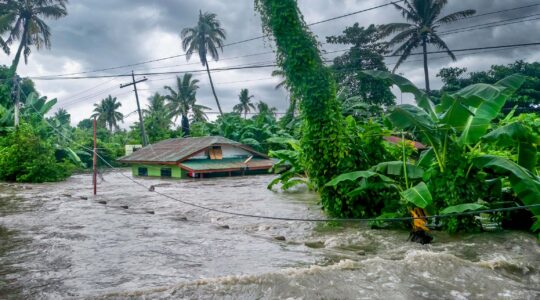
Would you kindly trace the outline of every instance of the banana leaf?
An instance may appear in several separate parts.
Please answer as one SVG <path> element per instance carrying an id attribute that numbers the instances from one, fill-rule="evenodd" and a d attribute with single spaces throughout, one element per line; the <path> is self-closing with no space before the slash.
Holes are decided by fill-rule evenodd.
<path id="1" fill-rule="evenodd" d="M 464 203 L 466 204 L 461 204 L 447 207 L 439 213 L 443 215 L 447 214 L 460 213 L 467 211 L 474 211 L 476 210 L 487 209 L 487 207 L 483 205 L 476 203 Z"/>
<path id="2" fill-rule="evenodd" d="M 534 140 L 534 136 L 530 129 L 519 122 L 516 122 L 497 128 L 481 138 L 483 141 L 493 143 L 505 147 L 517 147 L 518 157 L 518 164 L 523 167 L 534 173 L 536 168 L 537 152 L 537 144 L 539 142 Z"/>
<path id="3" fill-rule="evenodd" d="M 414 128 L 424 135 L 429 142 L 430 146 L 438 148 L 440 145 L 440 141 L 436 131 L 436 124 L 430 118 L 426 112 L 413 105 L 407 104 L 396 106 L 387 117 L 390 122 L 398 129 L 409 129 Z"/>
<path id="4" fill-rule="evenodd" d="M 417 106 L 423 109 L 433 120 L 437 119 L 433 104 L 426 93 L 415 86 L 412 82 L 405 78 L 401 76 L 385 71 L 370 70 L 366 70 L 362 72 L 378 79 L 389 80 L 397 86 L 404 93 L 410 93 L 414 95 Z"/>
<path id="5" fill-rule="evenodd" d="M 421 182 L 415 186 L 408 189 L 400 193 L 402 197 L 405 201 L 417 206 L 415 207 L 425 208 L 432 204 L 433 200 L 432 201 L 432 196 L 427 186 L 424 182 Z"/>
<path id="6" fill-rule="evenodd" d="M 382 180 L 382 182 L 390 183 L 394 183 L 394 180 L 388 177 L 378 173 L 370 171 L 354 171 L 356 172 L 345 173 L 338 176 L 326 184 L 326 186 L 336 186 L 340 183 L 346 181 L 355 181 L 361 178 L 368 179 L 366 178 L 376 177 Z"/>
<path id="7" fill-rule="evenodd" d="M 540 178 L 521 166 L 507 159 L 500 157 L 488 155 L 484 155 L 473 159 L 473 164 L 479 168 L 488 168 L 499 174 L 508 176 L 512 189 L 520 200 L 526 205 L 540 204 Z M 529 209 L 538 217 L 540 216 L 540 207 L 539 207 Z"/>
<path id="8" fill-rule="evenodd" d="M 477 84 L 471 85 L 453 94 L 452 97 L 464 105 L 469 106 L 470 113 L 466 119 L 462 110 L 460 115 L 454 117 L 456 122 L 453 122 L 453 126 L 457 129 L 462 132 L 458 140 L 461 145 L 465 145 L 476 144 L 487 131 L 490 125 L 490 122 L 498 116 L 507 100 L 525 81 L 525 77 L 515 74 L 505 78 L 493 85 L 485 84 Z"/>
<path id="9" fill-rule="evenodd" d="M 390 161 L 386 162 L 382 162 L 377 165 L 372 167 L 371 170 L 381 174 L 399 176 L 404 176 L 404 165 L 403 161 Z M 406 163 L 407 171 L 407 177 L 411 179 L 418 179 L 423 177 L 424 171 L 422 168 L 414 164 Z"/>

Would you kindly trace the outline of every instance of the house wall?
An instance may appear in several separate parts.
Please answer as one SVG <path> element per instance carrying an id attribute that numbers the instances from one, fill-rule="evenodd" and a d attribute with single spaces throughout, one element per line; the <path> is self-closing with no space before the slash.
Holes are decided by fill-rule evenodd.
<path id="1" fill-rule="evenodd" d="M 228 145 L 223 145 L 222 147 L 221 145 L 223 156 L 223 158 L 248 157 L 253 155 L 249 152 L 241 148 Z M 203 151 L 191 157 L 189 158 L 191 159 L 209 159 L 208 152 L 209 151 Z"/>
<path id="2" fill-rule="evenodd" d="M 171 170 L 171 178 L 185 178 L 187 177 L 187 173 L 183 170 L 177 166 L 169 165 L 149 165 L 139 164 L 135 164 L 131 166 L 132 168 L 132 175 L 135 176 L 139 176 L 138 173 L 138 168 L 141 167 L 146 167 L 148 171 L 148 177 L 161 177 L 161 169 L 164 168 L 170 168 Z"/>

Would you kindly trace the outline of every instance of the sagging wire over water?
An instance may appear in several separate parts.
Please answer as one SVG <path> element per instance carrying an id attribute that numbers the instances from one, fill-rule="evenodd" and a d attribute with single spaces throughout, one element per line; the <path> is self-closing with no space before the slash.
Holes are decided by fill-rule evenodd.
<path id="1" fill-rule="evenodd" d="M 419 220 L 432 220 L 462 216 L 467 216 L 485 213 L 506 212 L 540 207 L 540 204 L 536 204 L 502 208 L 488 209 L 469 211 L 458 213 L 452 213 L 440 215 L 419 216 L 407 217 L 381 218 L 326 218 L 322 219 L 316 218 L 301 218 L 274 216 L 270 216 L 236 212 L 209 207 L 180 199 L 158 191 L 152 186 L 148 186 L 128 176 L 119 168 L 115 167 L 98 153 L 95 155 L 106 165 L 113 170 L 118 171 L 119 174 L 135 184 L 144 188 L 148 191 L 182 204 L 204 210 L 218 213 L 226 215 L 246 218 L 285 221 L 310 222 L 340 222 L 344 223 L 351 222 L 359 223 L 368 222 L 399 222 Z M 86 151 L 93 154 L 94 151 L 76 142 L 71 138 L 66 136 L 51 124 L 48 120 L 44 119 L 47 125 L 57 132 L 57 134 L 66 139 L 79 146 Z M 36 112 L 38 111 L 32 103 L 29 103 Z"/>

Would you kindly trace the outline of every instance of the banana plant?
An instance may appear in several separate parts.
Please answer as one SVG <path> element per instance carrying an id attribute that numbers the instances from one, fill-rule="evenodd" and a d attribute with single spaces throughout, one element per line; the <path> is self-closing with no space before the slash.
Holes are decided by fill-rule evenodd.
<path id="1" fill-rule="evenodd" d="M 310 191 L 314 189 L 305 170 L 302 159 L 300 141 L 290 138 L 274 137 L 267 140 L 270 143 L 288 145 L 289 149 L 270 151 L 268 156 L 278 159 L 270 171 L 278 174 L 278 177 L 271 181 L 267 188 L 271 189 L 277 184 L 281 183 L 281 189 L 285 191 L 290 189 L 295 186 L 300 185 L 306 185 Z"/>
<path id="2" fill-rule="evenodd" d="M 475 84 L 467 87 L 455 93 L 442 95 L 440 105 L 434 106 L 427 95 L 422 91 L 414 86 L 409 80 L 397 75 L 379 71 L 364 71 L 370 75 L 379 78 L 392 80 L 404 93 L 413 93 L 417 105 L 398 105 L 391 111 L 387 117 L 394 129 L 405 130 L 416 134 L 431 147 L 422 153 L 421 158 L 417 161 L 417 165 L 426 169 L 436 166 L 441 173 L 454 171 L 447 169 L 447 162 L 450 156 L 462 155 L 463 159 L 473 156 L 469 170 L 475 168 L 492 172 L 498 171 L 499 176 L 506 176 L 518 197 L 524 204 L 540 203 L 540 179 L 535 175 L 536 155 L 538 143 L 524 127 L 517 123 L 507 125 L 488 132 L 492 125 L 493 120 L 497 118 L 506 102 L 523 83 L 525 78 L 517 74 L 509 76 L 494 84 Z M 501 157 L 481 155 L 475 158 L 475 149 L 481 148 L 483 143 L 497 143 L 504 146 L 514 146 L 518 148 L 518 164 Z M 475 203 L 463 203 L 442 209 L 441 212 L 460 212 L 464 210 L 477 209 L 485 206 Z M 540 216 L 540 210 L 531 210 L 535 215 Z M 536 227 L 540 229 L 538 221 Z M 429 175 L 425 179 L 429 181 Z"/>

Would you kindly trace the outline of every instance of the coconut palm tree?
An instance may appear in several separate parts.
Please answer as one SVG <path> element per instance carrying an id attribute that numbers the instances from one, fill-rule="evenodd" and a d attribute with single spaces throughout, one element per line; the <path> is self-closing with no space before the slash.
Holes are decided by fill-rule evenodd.
<path id="1" fill-rule="evenodd" d="M 162 140 L 170 137 L 170 128 L 172 124 L 171 117 L 171 113 L 167 106 L 165 101 L 165 97 L 156 92 L 155 94 L 148 98 L 148 104 L 147 108 L 143 110 L 144 116 L 145 129 L 151 142 Z"/>
<path id="2" fill-rule="evenodd" d="M 97 117 L 98 122 L 104 125 L 108 125 L 110 131 L 113 132 L 113 129 L 118 129 L 118 122 L 123 122 L 123 118 L 124 118 L 123 114 L 117 111 L 122 105 L 120 102 L 117 102 L 117 98 L 110 95 L 104 99 L 98 104 L 94 104 L 94 112 L 91 117 Z"/>
<path id="3" fill-rule="evenodd" d="M 390 46 L 401 44 L 394 52 L 393 55 L 401 55 L 394 68 L 394 72 L 410 55 L 413 50 L 421 46 L 423 54 L 426 91 L 430 93 L 427 47 L 429 43 L 443 50 L 455 61 L 456 59 L 453 53 L 437 33 L 437 29 L 442 25 L 449 24 L 477 13 L 475 10 L 464 10 L 440 17 L 443 8 L 447 4 L 448 0 L 404 0 L 403 5 L 393 4 L 402 14 L 402 16 L 410 23 L 392 23 L 381 26 L 381 33 L 386 36 L 397 33 L 389 42 Z"/>
<path id="4" fill-rule="evenodd" d="M 277 111 L 277 108 L 275 107 L 270 107 L 266 102 L 260 101 L 257 104 L 257 109 L 259 113 L 259 115 L 268 115 L 275 116 Z"/>
<path id="5" fill-rule="evenodd" d="M 6 43 L 9 45 L 18 39 L 20 42 L 10 69 L 13 75 L 16 72 L 21 55 L 24 54 L 25 63 L 28 63 L 28 58 L 31 52 L 31 46 L 35 46 L 39 50 L 44 47 L 49 49 L 51 45 L 51 34 L 49 26 L 44 22 L 43 18 L 47 18 L 58 19 L 67 15 L 66 5 L 69 0 L 4 0 L 0 2 L 0 10 L 1 14 L 0 23 L 0 31 L 9 31 L 9 36 L 5 43 L 0 42 L 0 46 L 6 51 Z"/>
<path id="6" fill-rule="evenodd" d="M 186 53 L 186 59 L 189 61 L 194 52 L 198 53 L 201 62 L 206 68 L 213 94 L 219 111 L 222 116 L 223 114 L 213 83 L 207 59 L 207 53 L 215 61 L 219 61 L 219 54 L 218 49 L 223 50 L 224 41 L 226 38 L 226 34 L 219 21 L 216 14 L 205 12 L 204 14 L 200 11 L 199 19 L 197 25 L 193 27 L 184 28 L 181 32 L 182 44 L 183 49 Z"/>
<path id="7" fill-rule="evenodd" d="M 235 105 L 233 108 L 233 110 L 240 113 L 244 113 L 244 117 L 246 120 L 247 116 L 247 112 L 248 114 L 253 108 L 255 111 L 255 106 L 252 102 L 251 104 L 251 100 L 254 96 L 253 95 L 249 95 L 249 93 L 248 89 L 242 89 L 239 95 L 239 97 L 240 103 Z"/>
<path id="8" fill-rule="evenodd" d="M 69 125 L 71 120 L 70 118 L 72 117 L 70 115 L 65 109 L 61 108 L 56 111 L 53 117 L 54 119 L 58 120 L 60 124 L 65 125 Z"/>
<path id="9" fill-rule="evenodd" d="M 184 136 L 188 136 L 190 132 L 189 116 L 190 112 L 199 118 L 207 118 L 203 110 L 211 108 L 196 104 L 196 93 L 199 87 L 198 84 L 199 80 L 195 79 L 192 79 L 193 74 L 189 73 L 185 73 L 182 78 L 177 76 L 176 89 L 169 86 L 163 87 L 170 93 L 164 97 L 168 102 L 167 106 L 171 114 L 170 116 L 174 118 L 174 123 L 181 116 L 181 125 Z"/>
<path id="10" fill-rule="evenodd" d="M 292 96 L 290 89 L 290 85 L 288 81 L 285 77 L 285 72 L 282 70 L 273 70 L 271 74 L 272 77 L 276 77 L 281 78 L 281 80 L 275 87 L 276 90 L 283 88 L 289 93 L 289 99 L 290 103 L 289 108 L 287 114 L 291 114 L 290 115 L 293 119 L 295 115 L 297 101 L 296 101 L 295 97 Z"/>

